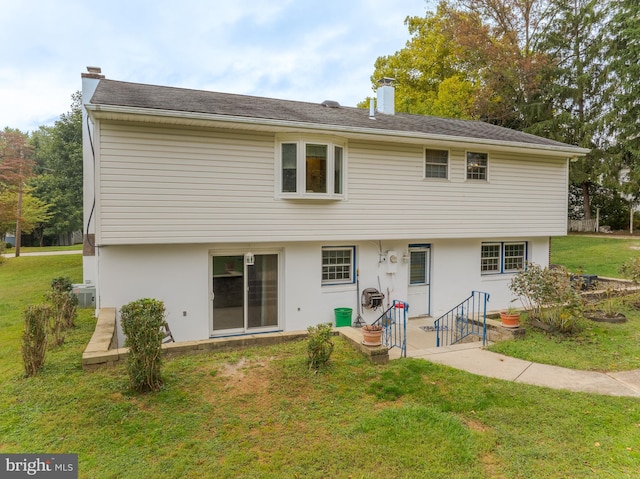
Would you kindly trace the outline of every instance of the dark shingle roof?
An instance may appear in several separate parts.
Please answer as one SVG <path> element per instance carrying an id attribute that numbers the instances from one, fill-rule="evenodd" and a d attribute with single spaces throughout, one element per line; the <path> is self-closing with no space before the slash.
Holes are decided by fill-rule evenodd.
<path id="1" fill-rule="evenodd" d="M 206 114 L 301 123 L 329 126 L 336 129 L 349 128 L 393 131 L 411 134 L 422 134 L 525 144 L 535 146 L 565 148 L 575 148 L 566 144 L 525 133 L 477 121 L 449 119 L 428 116 L 399 113 L 392 115 L 387 115 L 376 112 L 375 120 L 369 119 L 369 110 L 350 107 L 331 108 L 320 104 L 180 88 L 132 83 L 104 79 L 99 82 L 90 104 Z"/>

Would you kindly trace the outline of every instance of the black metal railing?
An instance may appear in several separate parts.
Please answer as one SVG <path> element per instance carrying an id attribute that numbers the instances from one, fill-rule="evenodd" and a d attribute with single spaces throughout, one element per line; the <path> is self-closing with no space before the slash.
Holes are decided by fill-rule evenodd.
<path id="1" fill-rule="evenodd" d="M 451 345 L 459 342 L 471 335 L 475 335 L 481 338 L 483 345 L 486 345 L 486 319 L 487 303 L 489 300 L 489 294 L 484 292 L 473 291 L 470 297 L 465 300 L 437 319 L 434 323 L 436 334 L 436 347 Z"/>

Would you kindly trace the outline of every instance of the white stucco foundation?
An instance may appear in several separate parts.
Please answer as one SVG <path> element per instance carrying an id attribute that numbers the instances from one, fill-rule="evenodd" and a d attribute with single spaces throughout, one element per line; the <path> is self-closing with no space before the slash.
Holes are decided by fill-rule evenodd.
<path id="1" fill-rule="evenodd" d="M 97 307 L 114 307 L 119 310 L 122 305 L 141 298 L 156 298 L 166 303 L 167 319 L 177 341 L 207 339 L 211 336 L 212 272 L 212 256 L 221 254 L 278 253 L 278 325 L 273 330 L 297 331 L 319 323 L 335 321 L 334 308 L 345 307 L 353 309 L 353 320 L 357 314 L 359 295 L 356 283 L 322 286 L 321 281 L 322 246 L 355 246 L 361 293 L 366 288 L 376 288 L 385 295 L 384 304 L 390 304 L 394 299 L 408 301 L 409 271 L 408 255 L 409 245 L 429 245 L 431 253 L 429 296 L 430 316 L 438 317 L 469 296 L 473 290 L 490 293 L 489 311 L 505 308 L 512 298 L 507 286 L 513 274 L 482 275 L 480 271 L 480 250 L 483 239 L 431 240 L 423 238 L 395 241 L 368 241 L 329 243 L 305 242 L 251 245 L 239 244 L 126 246 L 99 247 L 100 265 L 97 282 L 98 288 Z M 545 238 L 519 238 L 527 243 L 528 261 L 547 266 L 549 254 L 549 241 Z M 382 312 L 362 309 L 361 314 L 366 323 L 374 321 Z M 381 260 L 389 250 L 397 252 L 398 262 L 393 266 Z M 409 317 L 413 314 L 410 301 Z"/>

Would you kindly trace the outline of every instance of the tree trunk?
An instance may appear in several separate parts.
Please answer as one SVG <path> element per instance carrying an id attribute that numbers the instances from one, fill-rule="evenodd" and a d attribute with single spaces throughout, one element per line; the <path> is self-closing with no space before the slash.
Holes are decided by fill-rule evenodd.
<path id="1" fill-rule="evenodd" d="M 583 205 L 584 219 L 591 219 L 591 215 L 590 192 L 590 183 L 585 181 L 582 185 Z"/>

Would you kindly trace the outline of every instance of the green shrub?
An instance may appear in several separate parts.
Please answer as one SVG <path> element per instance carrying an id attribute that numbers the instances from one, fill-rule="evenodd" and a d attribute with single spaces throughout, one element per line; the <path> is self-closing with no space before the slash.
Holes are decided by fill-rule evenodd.
<path id="1" fill-rule="evenodd" d="M 161 349 L 162 339 L 164 334 L 161 329 L 163 325 L 165 316 L 165 308 L 162 301 L 145 298 L 123 305 L 120 312 L 121 324 L 126 337 L 125 344 L 129 349 L 127 365 L 131 388 L 137 392 L 156 391 L 162 386 L 161 371 Z"/>
<path id="2" fill-rule="evenodd" d="M 640 283 L 640 257 L 633 257 L 624 262 L 619 268 L 619 272 L 626 278 L 632 279 L 634 283 Z"/>
<path id="3" fill-rule="evenodd" d="M 53 315 L 49 323 L 50 345 L 54 346 L 58 346 L 64 343 L 64 334 L 67 329 L 75 326 L 75 321 L 77 314 L 78 298 L 72 291 L 72 284 L 70 278 L 66 277 L 59 277 L 53 279 L 50 284 L 52 289 L 46 296 L 53 309 Z"/>
<path id="4" fill-rule="evenodd" d="M 72 291 L 72 280 L 68 277 L 59 277 L 52 279 L 50 285 L 52 290 L 58 292 L 67 292 L 67 293 Z"/>
<path id="5" fill-rule="evenodd" d="M 72 291 L 72 283 L 70 277 L 59 277 L 53 279 L 50 284 L 51 288 L 49 295 L 49 299 L 53 305 L 57 315 L 61 322 L 64 329 L 75 327 L 75 320 L 77 317 L 78 297 Z"/>
<path id="6" fill-rule="evenodd" d="M 308 334 L 307 347 L 309 368 L 317 370 L 324 367 L 329 360 L 334 348 L 334 345 L 331 339 L 333 335 L 332 327 L 332 323 L 321 323 L 316 326 L 312 326 L 308 327 Z"/>
<path id="7" fill-rule="evenodd" d="M 550 268 L 545 268 L 535 264 L 528 264 L 526 268 L 520 271 L 511 281 L 509 285 L 510 290 L 518 296 L 525 310 L 527 310 L 530 318 L 536 319 L 553 331 L 565 333 L 571 333 L 578 329 L 583 309 L 583 302 L 579 290 L 581 282 L 572 282 L 570 273 L 564 267 Z"/>
<path id="8" fill-rule="evenodd" d="M 35 376 L 44 364 L 47 342 L 47 326 L 53 314 L 51 306 L 47 304 L 29 305 L 24 313 L 24 329 L 22 337 L 22 354 L 26 376 Z"/>

